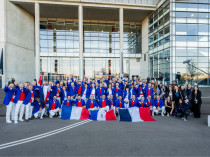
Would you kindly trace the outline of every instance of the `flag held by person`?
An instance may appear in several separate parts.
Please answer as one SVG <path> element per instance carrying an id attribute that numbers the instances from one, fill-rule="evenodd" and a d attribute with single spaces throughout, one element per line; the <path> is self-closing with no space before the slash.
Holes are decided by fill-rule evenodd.
<path id="1" fill-rule="evenodd" d="M 119 116 L 120 116 L 119 120 L 121 121 L 134 122 L 152 121 L 154 121 L 156 120 L 151 117 L 150 109 L 149 107 L 141 108 L 134 107 L 132 108 L 124 109 L 120 109 L 119 112 Z"/>

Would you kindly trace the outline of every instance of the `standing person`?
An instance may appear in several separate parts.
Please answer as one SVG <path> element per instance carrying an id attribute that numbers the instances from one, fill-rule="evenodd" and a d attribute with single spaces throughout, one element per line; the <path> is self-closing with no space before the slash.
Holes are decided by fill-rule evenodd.
<path id="1" fill-rule="evenodd" d="M 19 121 L 25 121 L 21 118 L 23 117 L 25 105 L 23 105 L 23 101 L 25 100 L 25 95 L 26 95 L 28 91 L 24 86 L 23 84 L 19 84 L 21 85 L 17 86 L 17 93 L 15 98 L 13 102 L 16 104 L 15 111 L 14 119 L 14 123 L 16 123 L 17 125 L 18 121 L 18 113 L 19 115 Z"/>
<path id="2" fill-rule="evenodd" d="M 86 82 L 84 86 L 82 86 L 81 93 L 82 98 L 86 103 L 87 101 L 90 96 L 90 91 L 88 87 L 88 83 L 87 85 Z"/>
<path id="3" fill-rule="evenodd" d="M 192 92 L 192 97 L 191 95 L 192 99 L 192 101 L 191 99 L 192 103 L 194 116 L 196 118 L 200 118 L 200 113 L 201 115 L 200 110 L 202 102 L 201 97 L 201 92 L 196 84 L 194 87 L 194 90 Z"/>
<path id="4" fill-rule="evenodd" d="M 29 120 L 29 118 L 33 117 L 32 116 L 33 105 L 34 99 L 34 92 L 32 90 L 32 86 L 30 85 L 29 84 L 28 89 L 29 90 L 24 101 L 23 100 L 23 104 L 27 107 L 24 108 L 26 108 L 25 113 L 25 119 L 27 123 Z"/>
<path id="5" fill-rule="evenodd" d="M 90 88 L 90 97 L 93 96 L 95 100 L 96 99 L 97 101 L 96 91 L 95 84 L 92 84 L 92 88 Z"/>
<path id="6" fill-rule="evenodd" d="M 63 104 L 65 100 L 67 100 L 68 95 L 68 91 L 67 91 L 65 86 L 63 86 L 61 90 L 61 104 Z"/>
<path id="7" fill-rule="evenodd" d="M 6 113 L 6 123 L 12 123 L 11 118 L 10 120 L 11 116 L 11 112 L 13 115 L 12 111 L 12 107 L 13 109 L 14 105 L 13 101 L 15 97 L 15 94 L 14 94 L 16 91 L 15 87 L 13 83 L 10 83 L 9 86 L 7 82 L 5 87 L 4 90 L 4 91 L 6 94 L 4 99 L 3 104 L 6 105 L 7 108 Z"/>

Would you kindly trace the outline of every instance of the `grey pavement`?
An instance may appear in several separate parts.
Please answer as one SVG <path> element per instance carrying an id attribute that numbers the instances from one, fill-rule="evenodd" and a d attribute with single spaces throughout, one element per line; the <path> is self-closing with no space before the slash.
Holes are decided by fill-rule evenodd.
<path id="1" fill-rule="evenodd" d="M 26 143 L 4 149 L 0 149 L 0 157 L 3 156 L 206 156 L 210 157 L 210 129 L 207 125 L 207 116 L 210 115 L 210 103 L 209 94 L 210 88 L 203 90 L 204 99 L 201 109 L 202 115 L 200 119 L 196 119 L 190 116 L 187 122 L 185 122 L 179 118 L 169 117 L 163 117 L 159 116 L 155 117 L 156 122 L 145 122 L 141 123 L 121 122 L 117 121 L 111 122 L 104 122 L 92 121 L 54 135 Z M 28 122 L 21 122 L 18 124 L 5 124 L 5 107 L 0 104 L 0 145 L 10 142 L 27 138 L 49 132 L 50 131 L 81 122 L 82 121 L 70 120 L 62 120 L 57 118 L 51 119 L 46 117 L 44 120 L 35 119 Z M 0 100 L 3 95 L 0 90 Z"/>
<path id="2" fill-rule="evenodd" d="M 202 115 L 201 119 L 196 119 L 190 116 L 187 122 L 185 122 L 179 118 L 169 117 L 163 117 L 159 116 L 155 117 L 156 122 L 144 122 L 140 123 L 122 122 L 117 121 L 111 122 L 104 122 L 92 121 L 69 130 L 51 136 L 27 143 L 12 147 L 0 150 L 0 156 L 210 156 L 210 128 L 207 127 L 207 115 Z M 34 119 L 27 123 L 25 121 L 18 124 L 5 124 L 5 117 L 0 117 L 0 145 L 9 142 L 29 137 L 50 131 L 75 123 L 80 122 L 75 120 L 63 120 L 56 118 L 52 119 L 46 118 L 44 120 Z"/>

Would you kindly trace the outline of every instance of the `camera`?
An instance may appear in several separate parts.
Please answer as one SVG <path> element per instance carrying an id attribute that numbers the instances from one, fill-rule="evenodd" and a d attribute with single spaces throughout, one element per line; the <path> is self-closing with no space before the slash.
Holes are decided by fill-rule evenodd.
<path id="1" fill-rule="evenodd" d="M 12 83 L 14 84 L 15 83 L 15 79 L 13 78 L 8 78 L 9 82 L 8 80 L 8 85 Z"/>

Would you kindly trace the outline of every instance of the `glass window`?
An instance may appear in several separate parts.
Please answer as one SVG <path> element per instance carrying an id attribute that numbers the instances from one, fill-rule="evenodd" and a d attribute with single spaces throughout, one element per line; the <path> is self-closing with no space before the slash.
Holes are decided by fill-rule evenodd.
<path id="1" fill-rule="evenodd" d="M 198 29 L 196 24 L 188 24 L 187 27 L 187 35 L 197 35 Z"/>
<path id="2" fill-rule="evenodd" d="M 175 30 L 177 35 L 187 35 L 187 25 L 185 24 L 175 24 Z"/>
<path id="3" fill-rule="evenodd" d="M 198 35 L 208 35 L 208 25 L 204 24 L 199 24 L 198 27 L 199 28 L 198 31 Z"/>

